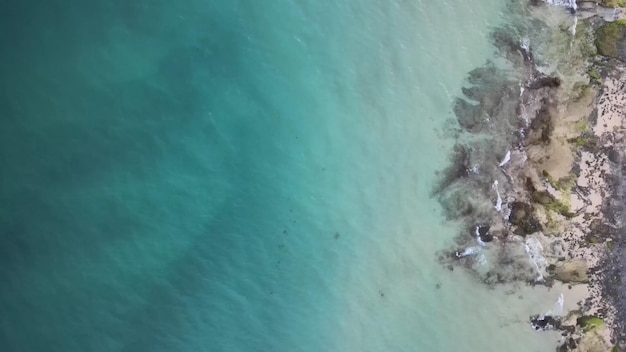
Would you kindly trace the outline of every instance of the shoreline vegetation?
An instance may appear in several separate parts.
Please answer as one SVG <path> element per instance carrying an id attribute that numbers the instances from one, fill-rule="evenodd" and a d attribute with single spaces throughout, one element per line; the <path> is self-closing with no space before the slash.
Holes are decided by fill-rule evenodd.
<path id="1" fill-rule="evenodd" d="M 439 261 L 451 270 L 460 265 L 489 286 L 518 282 L 540 285 L 564 287 L 563 294 L 553 310 L 530 317 L 529 323 L 535 330 L 559 330 L 562 336 L 557 351 L 626 351 L 626 239 L 624 235 L 626 199 L 626 10 L 625 0 L 598 0 L 575 3 L 567 0 L 531 0 L 517 9 L 524 13 L 526 24 L 518 23 L 496 30 L 492 35 L 492 41 L 502 57 L 502 62 L 491 62 L 470 72 L 467 87 L 453 105 L 459 128 L 452 132 L 457 139 L 449 169 L 442 171 L 440 183 L 433 192 L 442 205 L 447 218 L 460 223 L 464 230 L 458 237 L 455 247 L 439 254 Z M 563 10 L 558 22 L 546 17 L 544 12 Z M 578 303 L 578 309 L 563 311 L 563 300 Z"/>

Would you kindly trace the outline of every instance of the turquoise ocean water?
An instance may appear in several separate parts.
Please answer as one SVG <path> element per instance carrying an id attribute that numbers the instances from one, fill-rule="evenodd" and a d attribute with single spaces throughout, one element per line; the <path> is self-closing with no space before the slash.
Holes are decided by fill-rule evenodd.
<path id="1" fill-rule="evenodd" d="M 449 245 L 458 230 L 443 220 L 439 204 L 429 196 L 438 170 L 444 168 L 453 141 L 443 132 L 452 115 L 451 104 L 469 71 L 483 64 L 494 51 L 486 37 L 494 26 L 508 19 L 501 1 L 352 0 L 198 1 L 64 1 L 50 2 L 25 1 L 0 4 L 0 205 L 0 351 L 550 351 L 553 335 L 532 333 L 527 325 L 528 314 L 547 309 L 559 293 L 529 294 L 522 287 L 513 295 L 484 288 L 460 271 L 448 272 L 437 263 L 435 252 Z"/>

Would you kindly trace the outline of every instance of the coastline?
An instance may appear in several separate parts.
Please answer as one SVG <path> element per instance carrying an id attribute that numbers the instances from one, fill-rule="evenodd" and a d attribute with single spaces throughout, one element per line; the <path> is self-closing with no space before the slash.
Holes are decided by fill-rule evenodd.
<path id="1" fill-rule="evenodd" d="M 585 287 L 584 294 L 563 291 L 564 299 L 578 302 L 580 309 L 566 312 L 555 322 L 563 333 L 563 342 L 557 351 L 619 351 L 625 347 L 625 301 L 623 259 L 625 253 L 621 234 L 624 224 L 623 188 L 622 167 L 625 163 L 626 133 L 626 104 L 626 68 L 623 56 L 616 51 L 612 58 L 603 53 L 604 39 L 599 32 L 623 18 L 624 9 L 615 9 L 615 15 L 610 22 L 602 14 L 606 10 L 596 5 L 596 17 L 586 16 L 598 52 L 587 60 L 588 84 L 574 83 L 572 91 L 560 94 L 552 120 L 552 136 L 547 144 L 532 145 L 527 149 L 528 161 L 521 176 L 527 178 L 527 188 L 538 220 L 548 237 L 544 248 L 551 248 L 554 243 L 565 244 L 566 256 L 554 259 L 555 252 L 547 270 L 550 277 L 567 284 Z M 548 199 L 542 198 L 545 194 L 549 195 Z"/>
<path id="2" fill-rule="evenodd" d="M 555 45 L 548 37 L 542 48 L 526 37 L 518 38 L 514 31 L 496 31 L 493 42 L 509 63 L 517 69 L 518 91 L 509 76 L 502 79 L 500 90 L 493 89 L 494 83 L 485 73 L 498 78 L 501 71 L 491 64 L 470 73 L 471 88 L 464 90 L 465 97 L 455 103 L 455 112 L 462 130 L 457 135 L 499 132 L 501 141 L 470 139 L 458 144 L 442 182 L 433 192 L 441 202 L 449 220 L 458 221 L 464 229 L 454 248 L 439 255 L 440 262 L 451 269 L 458 264 L 489 286 L 511 282 L 562 288 L 562 295 L 551 312 L 539 312 L 528 321 L 535 330 L 560 330 L 562 334 L 557 351 L 618 351 L 626 349 L 626 251 L 621 234 L 624 224 L 626 186 L 622 179 L 622 165 L 626 165 L 626 49 L 609 42 L 612 53 L 607 53 L 607 40 L 615 40 L 615 31 L 608 24 L 615 23 L 623 27 L 621 20 L 626 18 L 626 9 L 611 9 L 589 2 L 563 1 L 559 3 L 534 1 L 529 6 L 526 15 L 548 27 L 555 38 L 564 38 L 563 32 L 568 32 L 569 38 Z M 574 26 L 564 28 L 562 21 L 544 17 L 547 5 L 560 6 L 569 10 Z M 563 311 L 563 301 L 577 302 L 578 309 Z M 479 102 L 480 111 L 463 100 Z M 477 160 L 491 160 L 488 166 L 477 164 Z M 508 105 L 514 105 L 514 120 L 509 117 L 513 110 Z"/>

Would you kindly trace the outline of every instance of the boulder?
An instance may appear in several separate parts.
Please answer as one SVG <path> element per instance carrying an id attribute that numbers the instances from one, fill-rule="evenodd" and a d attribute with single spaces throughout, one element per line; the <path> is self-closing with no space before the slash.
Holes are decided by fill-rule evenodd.
<path id="1" fill-rule="evenodd" d="M 511 203 L 511 212 L 509 218 L 509 222 L 517 227 L 516 234 L 524 236 L 525 235 L 534 233 L 541 230 L 541 226 L 538 221 L 534 218 L 533 213 L 533 208 L 530 204 L 518 201 L 516 201 Z"/>
<path id="2" fill-rule="evenodd" d="M 616 58 L 622 61 L 626 61 L 626 44 L 623 40 L 626 34 L 626 20 L 619 20 L 614 22 L 608 23 L 600 27 L 596 32 L 596 46 L 600 55 Z"/>
<path id="3" fill-rule="evenodd" d="M 489 231 L 490 229 L 490 225 L 480 225 L 475 228 L 474 235 L 476 235 L 481 241 L 486 243 L 489 242 L 493 241 L 494 237 Z"/>
<path id="4" fill-rule="evenodd" d="M 587 263 L 583 260 L 572 260 L 561 264 L 556 266 L 554 270 L 554 277 L 555 279 L 565 283 L 586 283 L 589 281 L 588 274 L 588 268 Z"/>
<path id="5" fill-rule="evenodd" d="M 603 328 L 605 325 L 602 319 L 599 318 L 594 316 L 582 316 L 578 318 L 577 317 L 576 324 L 581 327 L 582 327 L 584 331 L 589 331 L 598 328 Z"/>

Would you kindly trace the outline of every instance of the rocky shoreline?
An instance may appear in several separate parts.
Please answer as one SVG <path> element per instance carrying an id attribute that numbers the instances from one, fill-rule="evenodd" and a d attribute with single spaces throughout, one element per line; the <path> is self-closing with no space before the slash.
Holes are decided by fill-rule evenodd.
<path id="1" fill-rule="evenodd" d="M 541 312 L 530 318 L 530 325 L 537 330 L 556 329 L 563 333 L 558 351 L 626 351 L 626 237 L 623 233 L 626 222 L 626 22 L 626 9 L 608 8 L 624 4 L 607 0 L 580 3 L 556 1 L 532 1 L 522 10 L 530 21 L 494 31 L 493 40 L 506 64 L 490 63 L 471 72 L 462 98 L 457 99 L 454 108 L 460 128 L 454 132 L 458 141 L 450 167 L 443 172 L 441 182 L 433 193 L 440 201 L 449 220 L 459 222 L 464 230 L 453 249 L 440 253 L 439 261 L 451 269 L 461 265 L 487 285 L 515 282 L 551 286 L 559 281 L 567 287 L 556 306 L 562 309 L 563 301 L 578 302 L 578 310 Z M 547 17 L 547 5 L 561 5 L 565 14 Z M 539 33 L 548 40 L 534 48 L 533 33 Z"/>

